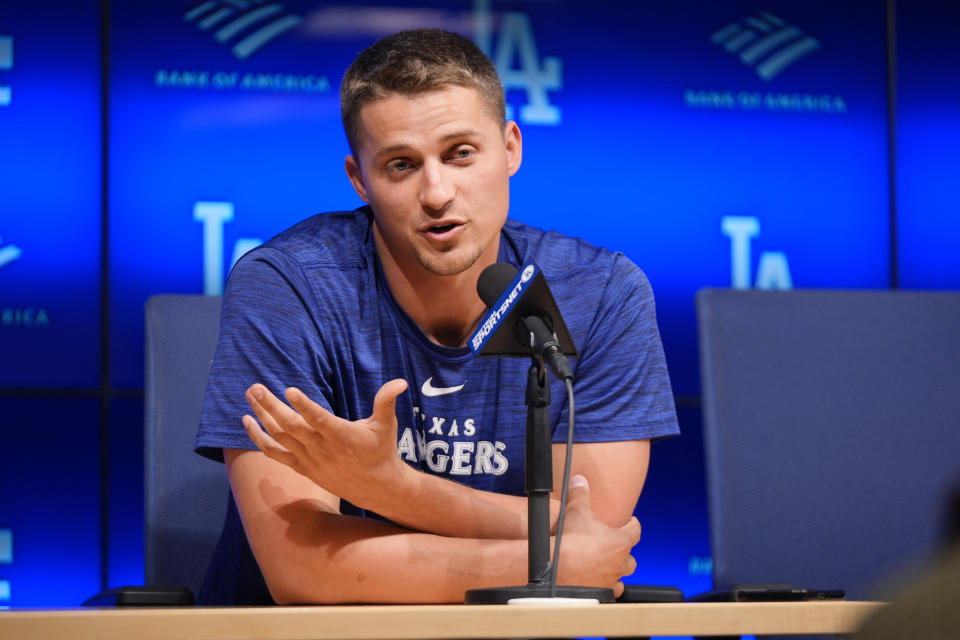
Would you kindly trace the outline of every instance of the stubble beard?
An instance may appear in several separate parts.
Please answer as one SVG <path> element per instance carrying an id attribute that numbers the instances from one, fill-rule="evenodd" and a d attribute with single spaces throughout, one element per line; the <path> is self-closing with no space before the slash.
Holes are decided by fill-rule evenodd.
<path id="1" fill-rule="evenodd" d="M 424 269 L 434 275 L 443 276 L 453 276 L 464 272 L 474 265 L 483 253 L 483 247 L 476 246 L 454 248 L 447 252 L 433 253 L 426 250 L 417 251 L 415 255 L 418 262 Z"/>

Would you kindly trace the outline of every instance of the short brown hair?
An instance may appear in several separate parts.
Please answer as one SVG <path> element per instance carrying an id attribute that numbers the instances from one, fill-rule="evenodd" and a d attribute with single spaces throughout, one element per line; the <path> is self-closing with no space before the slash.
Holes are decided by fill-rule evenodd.
<path id="1" fill-rule="evenodd" d="M 341 115 L 345 132 L 351 151 L 355 153 L 359 136 L 361 108 L 368 103 L 386 97 L 392 93 L 411 95 L 439 89 L 449 85 L 457 85 L 476 89 L 491 114 L 503 127 L 506 123 L 504 91 L 495 67 L 488 57 L 470 40 L 458 34 L 435 28 L 425 28 L 399 32 L 385 37 L 361 52 L 346 71 L 340 90 Z"/>

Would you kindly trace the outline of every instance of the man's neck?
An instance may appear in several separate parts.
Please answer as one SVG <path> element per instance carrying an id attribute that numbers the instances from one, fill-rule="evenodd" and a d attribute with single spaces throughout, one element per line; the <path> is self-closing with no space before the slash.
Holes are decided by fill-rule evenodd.
<path id="1" fill-rule="evenodd" d="M 467 345 L 468 338 L 476 328 L 486 308 L 476 292 L 477 280 L 483 269 L 496 261 L 498 247 L 490 251 L 492 258 L 484 255 L 465 271 L 455 275 L 445 276 L 433 274 L 418 265 L 404 269 L 383 245 L 375 231 L 375 244 L 383 268 L 385 279 L 395 300 L 432 342 L 447 347 L 461 347 Z"/>

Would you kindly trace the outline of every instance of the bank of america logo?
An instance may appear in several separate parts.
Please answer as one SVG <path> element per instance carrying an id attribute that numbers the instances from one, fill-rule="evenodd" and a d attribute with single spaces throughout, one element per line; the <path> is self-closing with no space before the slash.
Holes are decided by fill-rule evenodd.
<path id="1" fill-rule="evenodd" d="M 12 245 L 2 246 L 2 238 L 0 238 L 0 268 L 14 261 L 20 257 L 23 251 L 19 247 Z"/>
<path id="2" fill-rule="evenodd" d="M 239 59 L 245 59 L 272 40 L 301 23 L 303 17 L 287 12 L 281 4 L 275 3 L 264 4 L 264 0 L 209 0 L 200 3 L 183 14 L 183 20 L 193 23 L 203 31 L 213 31 L 213 38 L 220 44 L 232 44 L 232 54 Z"/>
<path id="3" fill-rule="evenodd" d="M 13 36 L 0 36 L 0 71 L 5 71 L 13 68 Z M 12 89 L 6 86 L 0 85 L 0 107 L 8 106 L 12 100 Z"/>
<path id="4" fill-rule="evenodd" d="M 815 38 L 806 34 L 799 28 L 788 24 L 778 16 L 765 12 L 761 12 L 754 16 L 748 16 L 739 23 L 731 23 L 710 35 L 710 40 L 740 58 L 743 63 L 753 68 L 758 76 L 766 81 L 770 81 L 794 63 L 821 47 L 820 42 Z"/>

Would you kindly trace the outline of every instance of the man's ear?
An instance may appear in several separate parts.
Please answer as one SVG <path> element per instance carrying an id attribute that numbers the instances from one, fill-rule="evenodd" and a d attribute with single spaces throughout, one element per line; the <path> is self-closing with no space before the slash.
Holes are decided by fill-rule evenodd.
<path id="1" fill-rule="evenodd" d="M 352 154 L 345 157 L 345 170 L 352 185 L 357 194 L 365 203 L 369 204 L 369 200 L 360 168 Z"/>
<path id="2" fill-rule="evenodd" d="M 507 157 L 508 175 L 513 176 L 520 167 L 522 159 L 522 137 L 518 126 L 515 121 L 509 121 L 506 125 L 504 132 L 504 139 L 506 147 Z"/>

